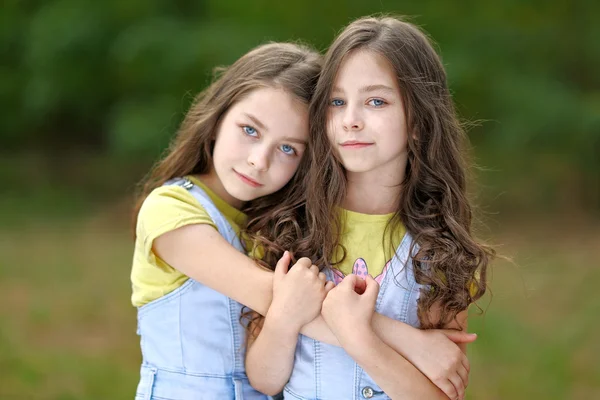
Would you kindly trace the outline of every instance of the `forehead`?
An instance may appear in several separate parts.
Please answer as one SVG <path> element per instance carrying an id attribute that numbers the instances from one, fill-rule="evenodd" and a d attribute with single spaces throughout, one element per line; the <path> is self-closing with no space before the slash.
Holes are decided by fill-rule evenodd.
<path id="1" fill-rule="evenodd" d="M 398 83 L 395 71 L 387 58 L 376 52 L 364 49 L 360 49 L 352 51 L 345 56 L 339 66 L 334 83 L 334 88 L 356 88 L 381 85 L 394 88 L 398 88 Z"/>
<path id="2" fill-rule="evenodd" d="M 303 128 L 303 125 L 308 125 L 308 106 L 286 90 L 270 87 L 261 87 L 253 90 L 233 105 L 229 113 L 236 116 L 243 114 L 250 114 L 257 119 L 269 129 L 296 128 Z"/>
<path id="3" fill-rule="evenodd" d="M 301 115 L 307 110 L 308 106 L 287 91 L 282 89 L 269 87 L 263 87 L 252 90 L 232 106 L 232 110 L 241 111 L 251 111 L 266 118 L 278 116 L 282 112 L 287 116 Z"/>

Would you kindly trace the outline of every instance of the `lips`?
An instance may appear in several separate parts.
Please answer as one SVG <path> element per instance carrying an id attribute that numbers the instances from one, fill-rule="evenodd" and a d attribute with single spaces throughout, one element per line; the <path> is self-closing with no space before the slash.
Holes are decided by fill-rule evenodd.
<path id="1" fill-rule="evenodd" d="M 239 178 L 245 183 L 253 187 L 260 187 L 264 185 L 260 183 L 254 179 L 244 174 L 237 172 L 239 171 L 234 170 L 234 171 Z"/>
<path id="2" fill-rule="evenodd" d="M 355 149 L 364 148 L 373 145 L 374 143 L 369 142 L 365 142 L 353 140 L 349 140 L 340 144 L 343 148 L 350 149 Z"/>

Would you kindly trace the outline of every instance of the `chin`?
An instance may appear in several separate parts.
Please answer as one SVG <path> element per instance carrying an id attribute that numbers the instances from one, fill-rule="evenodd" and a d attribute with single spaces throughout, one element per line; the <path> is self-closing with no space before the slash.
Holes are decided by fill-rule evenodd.
<path id="1" fill-rule="evenodd" d="M 355 163 L 344 163 L 344 168 L 347 172 L 356 173 L 364 173 L 370 171 L 371 169 L 364 165 L 365 164 Z"/>
<path id="2" fill-rule="evenodd" d="M 243 202 L 248 202 L 254 200 L 259 197 L 261 197 L 261 195 L 260 194 L 252 193 L 248 193 L 247 191 L 241 190 L 233 190 L 229 192 L 232 196 L 239 200 Z"/>

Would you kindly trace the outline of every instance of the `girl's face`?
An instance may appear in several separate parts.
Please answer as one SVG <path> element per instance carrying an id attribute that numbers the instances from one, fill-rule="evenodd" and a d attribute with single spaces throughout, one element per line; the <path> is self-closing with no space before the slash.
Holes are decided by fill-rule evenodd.
<path id="1" fill-rule="evenodd" d="M 212 189 L 232 206 L 239 208 L 245 202 L 276 192 L 288 183 L 296 171 L 305 150 L 308 137 L 308 107 L 284 90 L 267 87 L 253 90 L 229 109 L 218 127 L 213 152 L 213 167 L 209 174 L 219 178 L 214 180 L 219 183 Z"/>
<path id="2" fill-rule="evenodd" d="M 361 174 L 382 178 L 403 179 L 407 158 L 407 133 L 405 113 L 398 83 L 394 70 L 386 58 L 374 52 L 359 49 L 349 53 L 341 64 L 334 82 L 329 108 L 327 132 L 330 141 L 340 157 L 347 174 L 349 181 Z"/>

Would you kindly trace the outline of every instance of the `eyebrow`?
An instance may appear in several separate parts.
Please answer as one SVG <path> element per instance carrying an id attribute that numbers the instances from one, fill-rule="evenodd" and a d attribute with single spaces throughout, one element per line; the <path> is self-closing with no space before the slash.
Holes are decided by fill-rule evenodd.
<path id="1" fill-rule="evenodd" d="M 307 141 L 305 140 L 295 138 L 291 137 L 285 137 L 281 139 L 281 141 L 285 141 L 292 142 L 304 145 L 307 145 Z"/>
<path id="2" fill-rule="evenodd" d="M 373 85 L 370 85 L 363 87 L 359 89 L 359 92 L 364 93 L 366 93 L 376 91 L 383 91 L 393 93 L 395 93 L 395 89 L 389 86 L 382 84 L 377 84 Z M 345 91 L 339 87 L 335 86 L 332 88 L 332 92 L 338 92 L 342 93 Z"/>
<path id="3" fill-rule="evenodd" d="M 259 128 L 265 131 L 268 131 L 268 128 L 257 118 L 253 115 L 248 113 L 243 113 L 246 117 L 253 121 Z"/>

